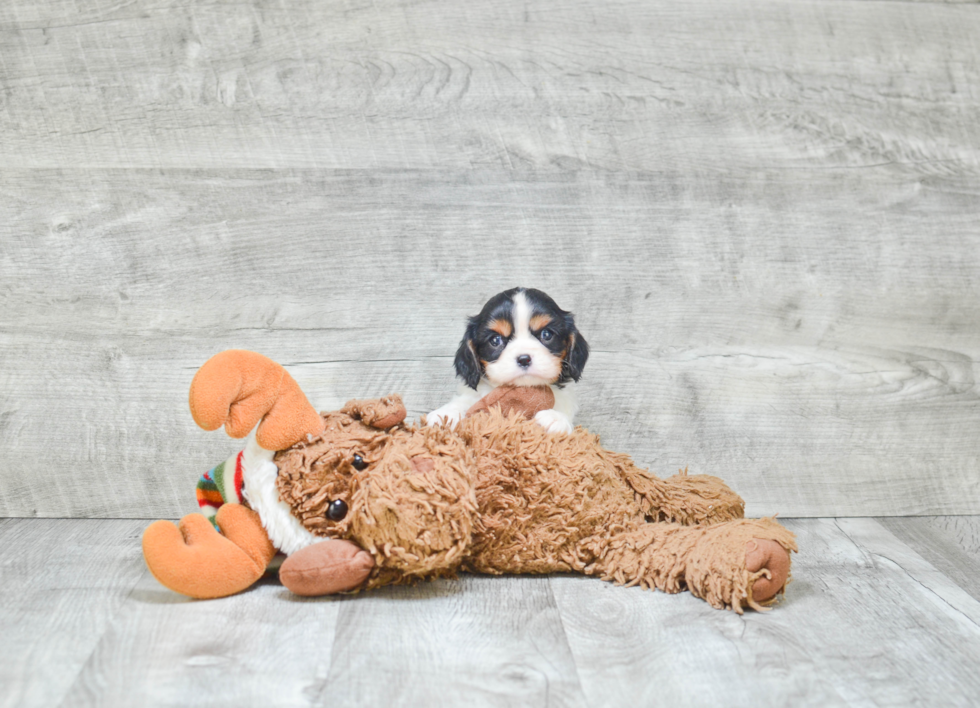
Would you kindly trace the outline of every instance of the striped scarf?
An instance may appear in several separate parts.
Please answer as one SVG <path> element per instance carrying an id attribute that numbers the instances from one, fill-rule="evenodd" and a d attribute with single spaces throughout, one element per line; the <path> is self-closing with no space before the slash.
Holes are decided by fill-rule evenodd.
<path id="1" fill-rule="evenodd" d="M 196 495 L 201 512 L 217 527 L 215 520 L 215 516 L 219 508 L 225 503 L 238 503 L 247 505 L 243 496 L 243 458 L 244 452 L 238 452 L 230 457 L 225 461 L 203 474 L 197 484 Z"/>

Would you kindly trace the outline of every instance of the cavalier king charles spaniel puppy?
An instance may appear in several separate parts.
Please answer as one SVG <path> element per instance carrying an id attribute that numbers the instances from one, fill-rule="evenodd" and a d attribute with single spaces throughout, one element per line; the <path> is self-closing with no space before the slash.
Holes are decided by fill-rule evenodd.
<path id="1" fill-rule="evenodd" d="M 463 382 L 456 397 L 427 416 L 428 425 L 457 423 L 470 407 L 496 387 L 502 385 L 531 386 L 550 385 L 555 397 L 555 408 L 538 412 L 534 419 L 549 432 L 571 432 L 573 417 L 577 409 L 573 393 L 565 384 L 579 380 L 589 355 L 589 345 L 576 328 L 572 314 L 563 310 L 545 293 L 535 289 L 513 288 L 493 296 L 477 316 L 471 317 L 455 357 L 456 374 Z"/>

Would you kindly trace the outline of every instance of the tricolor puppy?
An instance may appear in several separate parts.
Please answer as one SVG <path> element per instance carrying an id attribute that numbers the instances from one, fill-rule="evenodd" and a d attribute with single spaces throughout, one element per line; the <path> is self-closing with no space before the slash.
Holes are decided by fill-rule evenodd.
<path id="1" fill-rule="evenodd" d="M 536 421 L 551 432 L 572 432 L 572 421 L 577 408 L 572 391 L 565 385 L 571 381 L 578 381 L 589 356 L 588 344 L 576 328 L 572 314 L 561 309 L 547 294 L 535 289 L 513 288 L 491 298 L 477 316 L 469 318 L 468 325 L 455 357 L 455 371 L 463 383 L 456 398 L 426 416 L 429 424 L 455 424 L 475 402 L 500 385 L 533 386 L 550 385 L 555 396 L 555 408 L 539 412 L 535 417 Z"/>

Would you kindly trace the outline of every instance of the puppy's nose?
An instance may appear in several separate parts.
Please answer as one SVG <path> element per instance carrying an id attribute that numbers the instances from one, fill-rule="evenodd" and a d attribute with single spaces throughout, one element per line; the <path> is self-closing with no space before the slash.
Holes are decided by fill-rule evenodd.
<path id="1" fill-rule="evenodd" d="M 519 365 L 524 368 L 528 368 L 531 364 L 531 355 L 523 354 L 518 356 L 516 360 Z"/>

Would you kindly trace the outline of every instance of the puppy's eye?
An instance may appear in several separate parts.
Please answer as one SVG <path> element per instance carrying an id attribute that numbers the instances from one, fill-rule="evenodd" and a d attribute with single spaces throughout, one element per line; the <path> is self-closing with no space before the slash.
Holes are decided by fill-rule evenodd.
<path id="1" fill-rule="evenodd" d="M 347 503 L 339 499 L 331 502 L 328 507 L 326 515 L 330 520 L 336 521 L 340 521 L 346 516 L 348 509 Z"/>
<path id="2" fill-rule="evenodd" d="M 554 336 L 554 334 L 552 330 L 546 328 L 540 332 L 540 339 L 544 342 L 550 341 Z"/>
<path id="3" fill-rule="evenodd" d="M 498 334 L 494 334 L 489 338 L 488 343 L 493 347 L 499 347 L 503 342 L 502 336 Z"/>
<path id="4" fill-rule="evenodd" d="M 368 465 L 364 460 L 358 453 L 353 455 L 352 465 L 356 470 L 360 471 L 365 469 Z"/>

